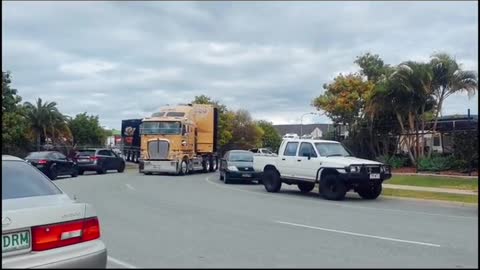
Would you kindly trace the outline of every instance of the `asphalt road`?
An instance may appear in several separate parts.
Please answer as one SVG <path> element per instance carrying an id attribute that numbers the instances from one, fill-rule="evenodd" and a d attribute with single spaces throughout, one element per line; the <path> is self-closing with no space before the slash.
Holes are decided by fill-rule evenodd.
<path id="1" fill-rule="evenodd" d="M 361 200 L 356 194 L 349 194 L 346 200 L 339 202 L 328 201 L 318 197 L 317 191 L 302 195 L 295 186 L 282 185 L 282 190 L 277 194 L 267 193 L 262 185 L 240 183 L 226 185 L 218 179 L 218 173 L 198 174 L 184 176 L 144 175 L 132 170 L 122 173 L 111 172 L 105 175 L 88 174 L 74 178 L 59 179 L 54 182 L 70 195 L 76 194 L 78 200 L 94 204 L 100 219 L 103 239 L 107 245 L 109 256 L 108 267 L 214 268 L 221 267 L 234 268 L 267 267 L 354 267 L 358 268 L 377 267 L 397 268 L 416 267 L 441 268 L 465 267 L 478 268 L 478 208 L 386 198 L 381 197 L 374 201 Z"/>

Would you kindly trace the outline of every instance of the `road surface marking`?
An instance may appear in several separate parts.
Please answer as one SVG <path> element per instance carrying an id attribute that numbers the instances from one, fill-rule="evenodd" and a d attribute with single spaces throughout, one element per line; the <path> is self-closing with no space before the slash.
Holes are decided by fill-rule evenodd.
<path id="1" fill-rule="evenodd" d="M 129 184 L 125 184 L 127 188 L 132 189 L 130 190 L 134 190 L 136 189 Z"/>
<path id="2" fill-rule="evenodd" d="M 318 201 L 318 203 L 334 205 L 348 208 L 361 209 L 367 209 L 377 211 L 386 211 L 407 213 L 434 216 L 457 218 L 478 219 L 478 217 L 465 216 L 461 215 L 449 215 L 432 213 L 417 211 L 403 210 L 399 209 L 383 208 L 368 207 L 362 206 L 357 206 L 338 203 L 330 202 L 331 201 L 321 200 L 323 201 Z M 206 177 L 205 180 L 210 183 L 223 188 L 233 190 L 260 195 L 267 196 L 271 198 L 275 198 L 277 196 L 267 192 L 263 193 L 236 188 L 223 185 L 210 181 L 210 177 Z M 304 202 L 307 202 L 308 200 L 293 197 L 289 197 L 288 200 L 296 200 Z"/>
<path id="3" fill-rule="evenodd" d="M 430 243 L 405 240 L 393 238 L 384 237 L 372 235 L 350 232 L 338 230 L 324 228 L 318 227 L 299 224 L 281 221 L 274 221 L 274 222 L 288 225 L 307 228 L 325 231 L 343 234 L 358 236 L 363 237 L 372 238 L 391 241 L 407 243 L 421 245 L 436 247 L 440 247 L 440 245 Z"/>
<path id="4" fill-rule="evenodd" d="M 118 265 L 120 265 L 126 268 L 138 268 L 128 263 L 121 261 L 110 256 L 107 256 L 108 261 L 112 262 Z"/>

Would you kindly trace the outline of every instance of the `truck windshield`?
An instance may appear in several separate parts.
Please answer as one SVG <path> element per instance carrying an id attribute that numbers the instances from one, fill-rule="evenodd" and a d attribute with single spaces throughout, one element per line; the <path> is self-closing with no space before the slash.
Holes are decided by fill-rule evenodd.
<path id="1" fill-rule="evenodd" d="M 177 135 L 181 134 L 182 129 L 181 126 L 182 126 L 180 122 L 177 121 L 173 122 L 169 121 L 167 122 L 143 122 L 139 132 L 142 134 L 148 134 Z"/>
<path id="2" fill-rule="evenodd" d="M 346 150 L 342 144 L 338 143 L 315 143 L 317 150 L 321 156 L 327 156 L 325 157 L 334 156 L 351 156 L 351 154 Z"/>

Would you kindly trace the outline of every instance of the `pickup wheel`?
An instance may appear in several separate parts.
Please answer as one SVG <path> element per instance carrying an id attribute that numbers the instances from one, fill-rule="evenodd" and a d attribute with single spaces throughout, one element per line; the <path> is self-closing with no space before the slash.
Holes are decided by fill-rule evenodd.
<path id="1" fill-rule="evenodd" d="M 303 183 L 297 183 L 298 187 L 302 193 L 307 193 L 313 190 L 315 186 L 315 183 L 305 183 L 301 182 Z"/>
<path id="2" fill-rule="evenodd" d="M 358 194 L 364 199 L 372 200 L 375 199 L 381 194 L 382 190 L 382 185 L 381 183 L 377 183 L 379 184 L 368 185 L 360 187 L 357 191 Z"/>
<path id="3" fill-rule="evenodd" d="M 267 169 L 264 174 L 263 177 L 262 181 L 266 190 L 269 192 L 277 192 L 280 190 L 282 183 L 279 174 L 275 170 L 271 169 Z"/>
<path id="4" fill-rule="evenodd" d="M 345 197 L 347 190 L 346 186 L 343 181 L 339 179 L 336 175 L 332 174 L 328 174 L 321 179 L 319 187 L 319 192 L 321 196 L 328 200 L 343 200 Z"/>

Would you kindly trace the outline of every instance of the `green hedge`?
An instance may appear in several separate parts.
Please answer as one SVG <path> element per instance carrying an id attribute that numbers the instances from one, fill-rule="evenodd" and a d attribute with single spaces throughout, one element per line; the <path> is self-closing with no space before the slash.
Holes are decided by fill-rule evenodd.
<path id="1" fill-rule="evenodd" d="M 391 166 L 393 168 L 399 168 L 404 167 L 408 165 L 408 158 L 403 156 L 391 155 L 393 156 L 380 156 L 376 158 L 377 160 L 378 161 Z"/>
<path id="2" fill-rule="evenodd" d="M 433 155 L 429 158 L 427 157 L 421 158 L 419 159 L 418 164 L 418 169 L 421 171 L 443 171 L 452 169 L 456 169 L 454 168 L 459 165 L 458 162 L 453 155 L 445 156 L 437 155 Z"/>

